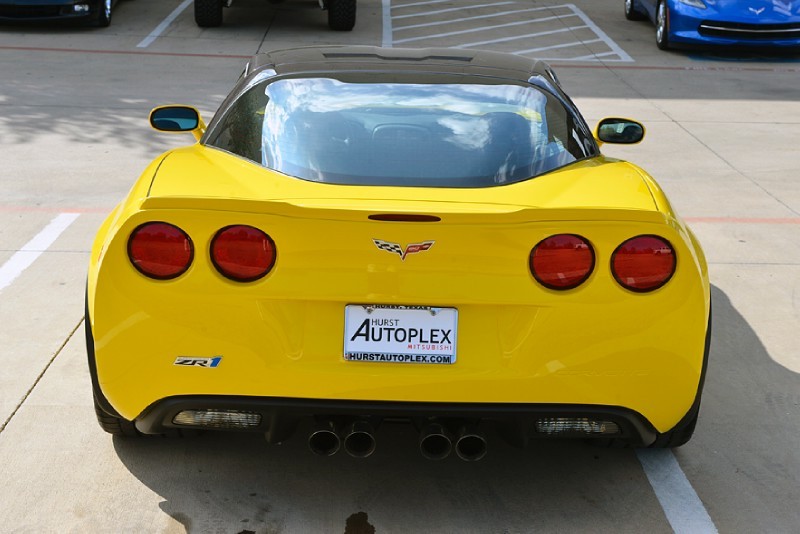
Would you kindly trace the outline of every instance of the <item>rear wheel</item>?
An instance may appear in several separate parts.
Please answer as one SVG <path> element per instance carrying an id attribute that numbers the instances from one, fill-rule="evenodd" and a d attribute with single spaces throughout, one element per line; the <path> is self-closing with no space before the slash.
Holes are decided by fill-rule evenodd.
<path id="1" fill-rule="evenodd" d="M 353 29 L 356 21 L 356 0 L 328 0 L 327 4 L 328 10 L 328 24 L 331 29 L 337 31 L 349 31 Z"/>
<path id="2" fill-rule="evenodd" d="M 625 16 L 627 20 L 636 21 L 643 20 L 647 17 L 645 14 L 637 10 L 635 0 L 625 0 L 624 4 L 625 6 Z"/>
<path id="3" fill-rule="evenodd" d="M 194 15 L 196 24 L 200 27 L 218 27 L 222 25 L 223 17 L 223 0 L 194 0 Z"/>
<path id="4" fill-rule="evenodd" d="M 98 8 L 99 8 L 97 17 L 95 21 L 96 26 L 101 27 L 107 27 L 110 25 L 112 17 L 112 6 L 113 0 L 102 0 L 99 4 Z"/>
<path id="5" fill-rule="evenodd" d="M 101 407 L 95 397 L 94 402 L 94 407 L 98 423 L 103 430 L 108 433 L 113 435 L 129 437 L 137 437 L 141 435 L 135 427 L 134 423 L 130 421 L 114 416 L 107 414 Z"/>
<path id="6" fill-rule="evenodd" d="M 682 422 L 670 431 L 659 435 L 653 444 L 650 445 L 650 448 L 672 448 L 681 446 L 687 443 L 692 437 L 698 420 L 699 412 L 698 409 L 691 418 Z"/>
<path id="7" fill-rule="evenodd" d="M 669 35 L 669 11 L 665 0 L 663 0 L 658 4 L 656 18 L 656 43 L 659 49 L 666 50 L 670 48 Z"/>

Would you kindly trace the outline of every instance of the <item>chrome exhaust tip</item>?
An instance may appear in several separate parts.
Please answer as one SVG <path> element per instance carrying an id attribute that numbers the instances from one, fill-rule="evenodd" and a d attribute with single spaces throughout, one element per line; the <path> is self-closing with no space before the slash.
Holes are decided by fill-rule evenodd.
<path id="1" fill-rule="evenodd" d="M 420 434 L 419 445 L 420 451 L 425 458 L 432 460 L 440 460 L 448 457 L 452 449 L 452 440 L 450 434 L 444 426 L 438 423 L 430 423 L 424 427 Z"/>
<path id="2" fill-rule="evenodd" d="M 350 455 L 357 458 L 365 458 L 374 453 L 376 446 L 372 425 L 368 421 L 359 420 L 352 423 L 346 428 L 344 442 L 345 451 Z"/>
<path id="3" fill-rule="evenodd" d="M 339 450 L 341 443 L 340 437 L 336 431 L 336 425 L 331 421 L 327 421 L 318 424 L 316 428 L 310 433 L 308 440 L 308 444 L 311 451 L 320 456 L 332 456 Z"/>
<path id="4" fill-rule="evenodd" d="M 477 461 L 482 459 L 487 453 L 487 444 L 485 438 L 476 425 L 469 425 L 461 428 L 458 434 L 455 447 L 457 456 L 465 461 Z"/>

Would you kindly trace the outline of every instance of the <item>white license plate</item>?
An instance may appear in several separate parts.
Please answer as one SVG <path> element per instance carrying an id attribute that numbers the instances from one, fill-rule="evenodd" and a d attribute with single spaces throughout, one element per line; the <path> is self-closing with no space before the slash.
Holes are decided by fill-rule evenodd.
<path id="1" fill-rule="evenodd" d="M 406 363 L 453 364 L 456 360 L 457 309 L 415 306 L 367 305 L 346 305 L 345 312 L 344 359 L 350 361 Z"/>

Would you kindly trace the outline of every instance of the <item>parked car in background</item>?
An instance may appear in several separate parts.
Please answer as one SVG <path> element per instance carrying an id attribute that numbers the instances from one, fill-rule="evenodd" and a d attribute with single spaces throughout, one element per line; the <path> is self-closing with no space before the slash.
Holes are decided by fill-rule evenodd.
<path id="1" fill-rule="evenodd" d="M 716 45 L 772 47 L 795 47 L 800 49 L 800 1 L 794 0 L 624 0 L 625 17 L 630 20 L 650 20 L 656 25 L 656 44 L 661 50 L 679 46 Z"/>
<path id="2" fill-rule="evenodd" d="M 68 19 L 85 20 L 101 27 L 107 27 L 111 23 L 113 7 L 118 0 L 0 0 L 0 21 L 43 21 Z"/>
<path id="3" fill-rule="evenodd" d="M 356 23 L 356 14 L 357 0 L 319 0 L 320 7 L 328 12 L 328 26 L 333 30 L 340 31 L 351 31 Z M 231 6 L 234 0 L 194 0 L 194 12 L 196 24 L 201 27 L 217 27 L 223 24 L 223 9 Z M 275 4 L 283 2 L 283 0 L 267 0 L 271 3 Z"/>

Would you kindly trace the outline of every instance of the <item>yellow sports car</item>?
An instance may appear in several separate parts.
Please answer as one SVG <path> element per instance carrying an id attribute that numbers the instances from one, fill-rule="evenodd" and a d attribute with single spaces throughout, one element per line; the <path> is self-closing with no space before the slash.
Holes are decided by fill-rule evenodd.
<path id="1" fill-rule="evenodd" d="M 280 442 L 304 427 L 312 451 L 327 456 L 342 448 L 354 456 L 369 456 L 379 444 L 380 422 L 407 422 L 418 430 L 421 451 L 427 458 L 482 458 L 489 428 L 520 446 L 535 438 L 581 437 L 637 446 L 672 447 L 689 441 L 697 420 L 709 344 L 710 304 L 706 262 L 698 242 L 649 174 L 629 163 L 602 156 L 601 143 L 637 143 L 645 136 L 642 125 L 626 118 L 603 119 L 592 132 L 547 65 L 517 56 L 464 50 L 325 47 L 276 51 L 253 58 L 207 128 L 194 107 L 167 106 L 154 109 L 149 120 L 158 131 L 192 133 L 198 143 L 159 155 L 102 225 L 92 248 L 88 279 L 86 334 L 97 416 L 104 431 L 124 435 L 159 434 L 195 429 L 238 430 L 265 433 L 268 442 Z"/>

